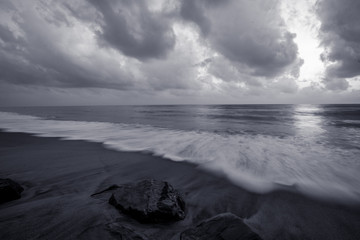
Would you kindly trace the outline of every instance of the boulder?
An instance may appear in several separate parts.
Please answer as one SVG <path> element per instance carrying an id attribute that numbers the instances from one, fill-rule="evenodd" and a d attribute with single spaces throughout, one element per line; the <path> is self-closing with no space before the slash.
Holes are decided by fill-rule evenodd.
<path id="1" fill-rule="evenodd" d="M 0 179 L 0 203 L 2 203 L 14 200 L 21 198 L 21 193 L 24 189 L 17 183 L 10 179 Z"/>
<path id="2" fill-rule="evenodd" d="M 242 219 L 230 213 L 223 213 L 211 218 L 204 221 L 195 227 L 188 229 L 181 233 L 180 238 L 182 240 L 245 240 L 261 240 L 261 238 L 255 233 L 244 223 Z"/>
<path id="3" fill-rule="evenodd" d="M 185 202 L 178 192 L 168 183 L 164 181 L 149 179 L 134 183 L 121 185 L 114 191 L 108 202 L 124 213 L 143 223 L 154 223 L 176 221 L 181 220 L 185 218 Z"/>

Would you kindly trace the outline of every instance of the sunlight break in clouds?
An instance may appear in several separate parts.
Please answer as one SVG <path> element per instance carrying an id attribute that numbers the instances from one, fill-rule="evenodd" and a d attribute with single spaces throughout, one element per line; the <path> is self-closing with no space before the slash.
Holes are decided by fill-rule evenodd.
<path id="1" fill-rule="evenodd" d="M 306 87 L 311 85 L 311 83 L 320 83 L 325 71 L 324 65 L 320 58 L 323 49 L 320 45 L 319 35 L 318 32 L 320 27 L 320 23 L 315 14 L 315 0 L 305 0 L 293 1 L 290 0 L 286 1 L 282 1 L 282 15 L 289 30 L 297 35 L 294 40 L 298 46 L 299 52 L 299 56 L 305 61 L 301 68 L 299 77 L 297 82 L 300 87 Z"/>

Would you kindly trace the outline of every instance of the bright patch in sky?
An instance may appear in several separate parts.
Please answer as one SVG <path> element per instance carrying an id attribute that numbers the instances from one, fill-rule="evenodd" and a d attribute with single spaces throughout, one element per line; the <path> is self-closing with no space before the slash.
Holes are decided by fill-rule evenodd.
<path id="1" fill-rule="evenodd" d="M 291 0 L 287 0 L 282 2 L 282 15 L 285 21 L 285 23 L 290 32 L 295 33 L 296 37 L 294 40 L 298 46 L 299 55 L 304 61 L 304 63 L 300 69 L 300 75 L 297 81 L 299 87 L 305 87 L 310 85 L 315 82 L 320 82 L 324 74 L 325 69 L 323 63 L 320 59 L 320 55 L 323 51 L 318 38 L 318 32 L 321 24 L 314 13 L 315 0 L 301 0 L 295 1 Z"/>

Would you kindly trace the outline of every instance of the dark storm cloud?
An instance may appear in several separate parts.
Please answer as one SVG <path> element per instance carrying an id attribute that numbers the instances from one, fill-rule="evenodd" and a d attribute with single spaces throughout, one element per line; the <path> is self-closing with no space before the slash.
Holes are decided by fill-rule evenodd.
<path id="1" fill-rule="evenodd" d="M 277 1 L 244 1 L 218 0 L 180 1 L 170 10 L 163 8 L 154 10 L 151 2 L 143 0 L 132 1 L 128 0 L 114 1 L 79 0 L 81 1 L 2 1 L 4 16 L 9 15 L 0 27 L 0 69 L 0 81 L 16 85 L 35 85 L 62 88 L 104 88 L 122 90 L 134 90 L 154 92 L 166 91 L 172 89 L 183 91 L 192 90 L 200 90 L 205 85 L 210 88 L 212 75 L 226 82 L 243 82 L 250 86 L 263 87 L 265 79 L 277 76 L 287 71 L 298 72 L 301 62 L 297 55 L 297 47 L 293 40 L 295 36 L 286 30 L 280 17 Z M 197 40 L 192 26 L 198 26 L 201 37 Z M 196 64 L 202 59 L 208 59 L 201 64 Z M 201 56 L 203 50 L 209 53 Z M 220 56 L 214 57 L 214 53 Z"/>
<path id="2" fill-rule="evenodd" d="M 10 29 L 6 26 L 0 24 L 0 38 L 4 43 L 9 44 L 14 43 L 12 42 L 17 42 L 17 40 Z"/>
<path id="3" fill-rule="evenodd" d="M 296 35 L 287 31 L 279 14 L 278 1 L 209 1 L 203 0 L 201 1 L 182 1 L 180 13 L 182 18 L 196 24 L 205 38 L 210 43 L 212 48 L 216 50 L 239 67 L 243 66 L 251 70 L 251 75 L 269 77 L 273 77 L 282 73 L 291 65 L 297 62 L 300 68 L 301 62 L 297 57 L 298 49 L 294 41 Z"/>
<path id="4" fill-rule="evenodd" d="M 91 60 L 90 64 L 83 64 L 75 56 L 71 54 L 72 46 L 62 47 L 59 43 L 59 34 L 62 35 L 60 25 L 64 24 L 69 28 L 71 24 L 64 13 L 55 10 L 49 13 L 46 10 L 47 5 L 40 5 L 35 8 L 23 9 L 16 9 L 15 14 L 22 17 L 12 17 L 12 21 L 6 25 L 16 25 L 18 29 L 17 38 L 14 30 L 5 25 L 0 25 L 0 51 L 1 55 L 0 62 L 0 81 L 7 82 L 13 84 L 50 86 L 66 88 L 80 88 L 84 87 L 95 88 L 113 88 L 122 90 L 132 88 L 134 84 L 130 76 L 114 68 L 114 64 L 109 65 L 96 58 Z M 56 26 L 54 28 L 44 23 L 45 21 Z"/>
<path id="5" fill-rule="evenodd" d="M 317 4 L 317 13 L 321 22 L 320 35 L 325 50 L 321 57 L 324 62 L 329 63 L 326 73 L 328 84 L 330 88 L 343 89 L 348 85 L 341 78 L 350 78 L 360 75 L 360 0 L 345 0 L 341 1 L 337 0 L 320 0 Z M 339 80 L 334 80 L 334 78 L 340 78 Z"/>
<path id="6" fill-rule="evenodd" d="M 62 88 L 103 88 L 120 90 L 157 91 L 165 91 L 169 89 L 198 89 L 198 84 L 192 82 L 196 80 L 196 69 L 192 65 L 190 52 L 182 49 L 172 50 L 168 47 L 175 42 L 172 30 L 168 33 L 170 21 L 163 24 L 160 20 L 161 14 L 157 17 L 145 6 L 145 2 L 138 2 L 122 1 L 121 13 L 117 13 L 119 9 L 108 9 L 110 2 L 96 3 L 96 9 L 86 1 L 56 2 L 35 2 L 18 3 L 12 8 L 4 25 L 0 25 L 0 83 L 29 86 L 40 86 Z M 103 42 L 110 37 L 111 31 L 115 31 L 112 36 L 119 41 L 116 46 L 110 45 L 106 48 L 99 47 L 97 40 L 99 36 Z M 120 53 L 127 53 L 141 60 L 152 58 L 152 61 L 137 61 L 132 58 L 129 58 Z M 124 50 L 118 52 L 112 51 L 119 48 Z M 168 54 L 172 56 L 165 58 L 161 57 Z M 118 23 L 122 28 L 115 29 Z M 112 16 L 105 18 L 105 13 Z M 113 18 L 114 22 L 108 22 Z M 163 36 L 169 34 L 169 38 Z M 129 40 L 135 40 L 131 44 Z M 120 46 L 120 42 L 126 44 Z M 124 26 L 129 23 L 133 25 Z"/>
<path id="7" fill-rule="evenodd" d="M 348 81 L 344 80 L 346 79 L 338 78 L 325 78 L 324 80 L 323 78 L 323 83 L 324 83 L 326 88 L 330 90 L 336 91 L 339 90 L 344 90 L 348 89 L 349 85 Z"/>
<path id="8" fill-rule="evenodd" d="M 195 23 L 200 29 L 203 35 L 205 35 L 205 36 L 209 33 L 210 29 L 210 23 L 209 19 L 204 15 L 205 8 L 204 3 L 203 1 L 183 0 L 181 5 L 180 12 L 181 17 L 186 20 Z"/>
<path id="9" fill-rule="evenodd" d="M 2 0 L 4 1 L 0 1 L 0 8 L 4 11 L 14 10 L 15 8 L 12 2 L 10 1 Z"/>
<path id="10" fill-rule="evenodd" d="M 175 43 L 175 37 L 168 20 L 163 18 L 160 14 L 149 11 L 146 1 L 142 0 L 133 1 L 129 0 L 114 1 L 110 0 L 99 1 L 95 0 L 88 0 L 102 15 L 102 29 L 98 33 L 99 38 L 105 43 L 117 49 L 126 55 L 139 59 L 139 60 L 151 58 L 160 58 L 165 56 L 167 52 L 173 48 Z"/>
<path id="11" fill-rule="evenodd" d="M 219 34 L 214 43 L 219 51 L 230 60 L 244 64 L 253 69 L 253 75 L 272 77 L 282 73 L 285 68 L 297 59 L 297 47 L 293 40 L 293 35 L 287 32 L 281 39 L 273 41 L 274 40 L 267 41 L 266 38 L 259 38 L 256 36 L 234 36 L 229 38 L 225 37 L 225 34 Z"/>

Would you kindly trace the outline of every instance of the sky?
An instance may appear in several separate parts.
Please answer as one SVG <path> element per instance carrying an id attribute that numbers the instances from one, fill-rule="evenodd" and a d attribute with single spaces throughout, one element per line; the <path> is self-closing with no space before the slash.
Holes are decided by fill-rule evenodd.
<path id="1" fill-rule="evenodd" d="M 152 0 L 52 0 L 1 0 L 0 5 L 0 106 L 59 105 L 108 105 L 131 104 L 240 104 L 265 103 L 360 103 L 360 0 Z"/>

